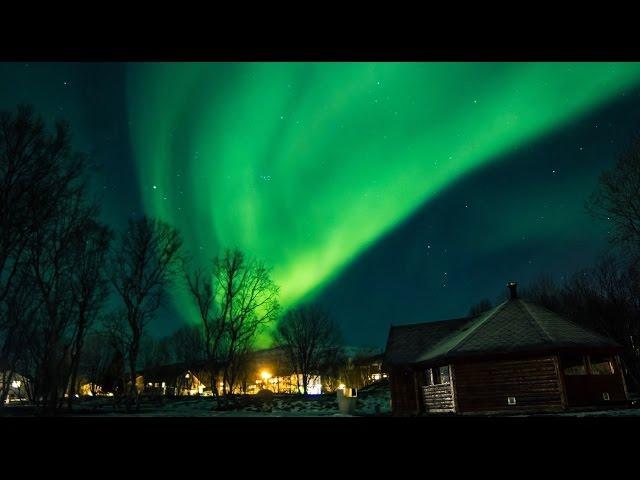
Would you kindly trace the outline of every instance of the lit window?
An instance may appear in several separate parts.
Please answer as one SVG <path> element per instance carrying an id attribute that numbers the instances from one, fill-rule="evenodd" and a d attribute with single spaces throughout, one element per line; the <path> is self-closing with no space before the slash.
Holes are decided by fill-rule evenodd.
<path id="1" fill-rule="evenodd" d="M 445 366 L 441 366 L 439 369 L 439 374 L 440 382 L 438 383 L 445 384 L 450 382 L 450 373 L 449 366 L 447 365 Z"/>
<path id="2" fill-rule="evenodd" d="M 601 356 L 591 356 L 591 373 L 594 375 L 610 375 L 614 373 L 612 360 L 611 357 Z"/>
<path id="3" fill-rule="evenodd" d="M 434 383 L 434 381 L 431 368 L 425 370 L 425 385 L 433 385 Z"/>
<path id="4" fill-rule="evenodd" d="M 425 385 L 433 385 L 446 384 L 450 382 L 450 374 L 449 365 L 444 366 L 431 368 L 425 370 Z"/>
<path id="5" fill-rule="evenodd" d="M 585 375 L 587 374 L 585 362 L 584 357 L 580 356 L 565 357 L 562 362 L 565 375 Z"/>
<path id="6" fill-rule="evenodd" d="M 17 380 L 13 380 L 15 381 L 12 381 L 12 388 L 20 388 L 21 384 L 21 381 Z"/>

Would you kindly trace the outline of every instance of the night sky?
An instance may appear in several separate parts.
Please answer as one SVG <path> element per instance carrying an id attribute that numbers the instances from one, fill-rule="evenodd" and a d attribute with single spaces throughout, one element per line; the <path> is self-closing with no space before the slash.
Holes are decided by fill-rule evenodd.
<path id="1" fill-rule="evenodd" d="M 384 346 L 389 325 L 446 319 L 466 315 L 470 305 L 486 297 L 495 302 L 504 297 L 508 280 L 525 284 L 543 273 L 558 279 L 592 263 L 607 250 L 606 225 L 586 215 L 583 204 L 596 185 L 600 171 L 613 165 L 616 156 L 640 130 L 640 64 L 488 63 L 471 64 L 441 63 L 300 63 L 174 64 L 0 63 L 0 110 L 14 109 L 17 103 L 30 103 L 48 120 L 65 117 L 72 125 L 75 146 L 99 166 L 91 187 L 101 200 L 104 220 L 120 230 L 129 218 L 145 213 L 163 218 L 181 229 L 188 251 L 197 259 L 211 258 L 222 247 L 238 247 L 270 264 L 285 307 L 312 299 L 327 308 L 342 327 L 348 344 Z M 169 304 L 153 325 L 159 336 L 198 318 L 184 291 L 175 287 Z"/>

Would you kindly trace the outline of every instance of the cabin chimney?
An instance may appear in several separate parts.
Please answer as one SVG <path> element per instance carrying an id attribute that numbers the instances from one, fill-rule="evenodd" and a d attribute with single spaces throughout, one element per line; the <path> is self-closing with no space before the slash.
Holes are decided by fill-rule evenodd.
<path id="1" fill-rule="evenodd" d="M 518 298 L 517 293 L 517 283 L 515 282 L 509 282 L 508 285 L 507 285 L 510 291 L 510 299 L 516 299 Z"/>

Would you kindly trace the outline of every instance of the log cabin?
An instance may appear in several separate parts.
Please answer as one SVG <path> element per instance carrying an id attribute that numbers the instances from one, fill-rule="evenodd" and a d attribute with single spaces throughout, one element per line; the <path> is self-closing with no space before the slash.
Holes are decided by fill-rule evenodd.
<path id="1" fill-rule="evenodd" d="M 508 300 L 492 309 L 479 315 L 457 319 L 391 327 L 385 351 L 384 368 L 390 376 L 393 415 L 406 416 L 437 413 L 462 414 L 558 411 L 591 406 L 621 405 L 628 402 L 628 394 L 620 360 L 621 346 L 612 340 L 575 324 L 549 310 L 518 298 L 516 283 L 508 284 L 510 295 Z"/>

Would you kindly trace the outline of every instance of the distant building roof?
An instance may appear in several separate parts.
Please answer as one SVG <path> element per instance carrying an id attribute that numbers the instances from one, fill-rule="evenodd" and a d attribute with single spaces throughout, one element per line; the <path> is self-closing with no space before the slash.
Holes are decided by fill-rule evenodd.
<path id="1" fill-rule="evenodd" d="M 612 340 L 573 323 L 542 307 L 517 298 L 512 298 L 492 309 L 476 316 L 451 320 L 391 327 L 386 347 L 384 361 L 385 365 L 396 365 L 418 363 L 428 363 L 478 355 L 543 351 L 555 351 L 588 347 L 594 349 L 617 349 L 621 347 Z"/>

